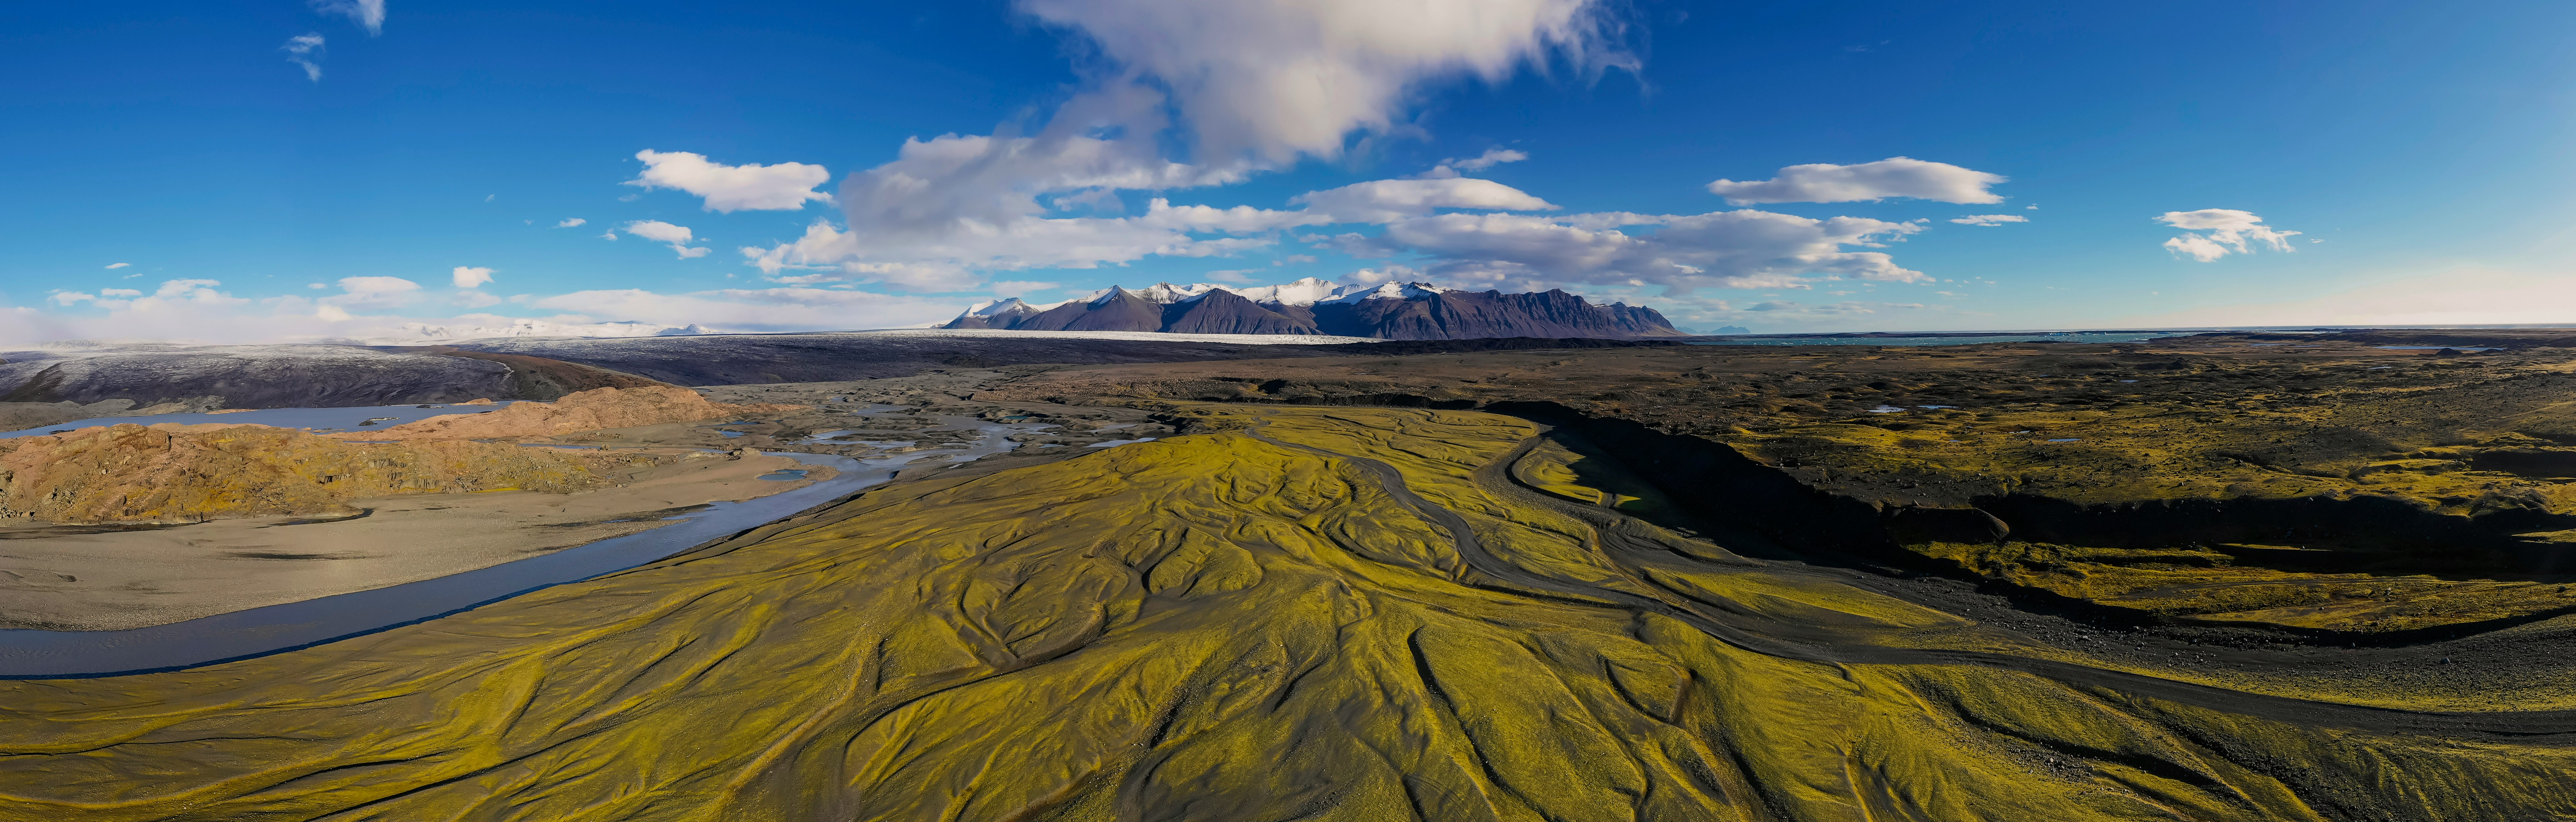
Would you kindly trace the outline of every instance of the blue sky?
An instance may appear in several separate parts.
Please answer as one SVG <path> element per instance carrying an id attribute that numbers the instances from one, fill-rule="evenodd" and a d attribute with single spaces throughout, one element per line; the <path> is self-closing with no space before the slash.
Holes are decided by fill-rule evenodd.
<path id="1" fill-rule="evenodd" d="M 80 337 L 228 340 L 472 336 L 510 327 L 620 334 L 693 324 L 724 330 L 884 327 L 934 321 L 995 295 L 1056 301 L 1116 283 L 1420 280 L 1472 289 L 1554 288 L 1659 307 L 1684 327 L 1746 326 L 1758 331 L 2576 322 L 2569 266 L 2571 59 L 2562 45 L 2576 11 L 2569 3 L 1725 4 L 1567 0 L 1253 0 L 1224 4 L 1091 0 L 895 4 L 274 1 L 36 5 L 14 10 L 0 45 L 12 92 L 0 99 L 0 148 L 14 159 L 0 213 L 15 242 L 0 271 L 1 342 Z"/>

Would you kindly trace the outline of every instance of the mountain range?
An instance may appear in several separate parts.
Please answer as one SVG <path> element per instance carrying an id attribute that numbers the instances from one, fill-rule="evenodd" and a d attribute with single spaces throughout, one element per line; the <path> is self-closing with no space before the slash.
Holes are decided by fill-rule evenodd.
<path id="1" fill-rule="evenodd" d="M 1127 331 L 1212 334 L 1317 334 L 1397 340 L 1469 339 L 1502 337 L 1603 338 L 1686 336 L 1654 309 L 1617 303 L 1599 306 L 1561 290 L 1530 293 L 1472 292 L 1416 283 L 1344 286 L 1312 277 L 1281 285 L 1233 288 L 1208 284 L 1178 285 L 1163 283 L 1137 291 L 1115 286 L 1083 298 L 1040 307 L 1012 298 L 975 304 L 943 328 L 1051 331 Z"/>

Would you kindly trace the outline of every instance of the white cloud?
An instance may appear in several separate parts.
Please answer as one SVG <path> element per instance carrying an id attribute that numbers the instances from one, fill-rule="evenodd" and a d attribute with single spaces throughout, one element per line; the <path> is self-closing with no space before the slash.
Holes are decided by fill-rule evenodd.
<path id="1" fill-rule="evenodd" d="M 309 283 L 307 287 L 310 289 L 320 290 L 329 288 L 326 284 L 317 282 L 313 283 Z"/>
<path id="2" fill-rule="evenodd" d="M 1430 214 L 1439 208 L 1457 208 L 1510 210 L 1555 210 L 1559 207 L 1512 187 L 1487 180 L 1468 178 L 1447 178 L 1443 179 L 1382 180 L 1359 183 L 1323 191 L 1310 192 L 1291 199 L 1292 204 L 1302 204 L 1325 218 L 1318 223 L 1378 223 Z"/>
<path id="3" fill-rule="evenodd" d="M 2261 223 L 2263 219 L 2247 211 L 2227 209 L 2205 209 L 2189 212 L 2168 212 L 2153 219 L 2190 232 L 2165 241 L 2162 246 L 2177 256 L 2186 256 L 2201 262 L 2212 262 L 2230 253 L 2250 254 L 2258 244 L 2282 252 L 2295 251 L 2286 239 L 2302 232 L 2277 230 Z"/>
<path id="4" fill-rule="evenodd" d="M 452 270 L 452 281 L 455 287 L 462 289 L 477 288 L 492 281 L 494 269 L 486 267 L 472 267 L 458 266 Z"/>
<path id="5" fill-rule="evenodd" d="M 577 227 L 586 224 L 586 220 L 582 218 L 568 218 L 557 223 L 556 227 L 563 228 Z"/>
<path id="6" fill-rule="evenodd" d="M 1538 288 L 1564 283 L 1660 286 L 1667 295 L 1680 296 L 1702 287 L 1804 287 L 1808 278 L 1819 277 L 1891 282 L 1924 282 L 1931 277 L 1897 265 L 1886 252 L 1842 250 L 1845 246 L 1880 247 L 1922 230 L 1921 225 L 1851 217 L 1814 219 L 1751 209 L 1693 215 L 1581 214 L 1555 218 L 1508 214 L 1448 214 L 1395 221 L 1368 243 L 1385 252 L 1412 251 L 1440 259 L 1428 272 L 1460 286 Z M 1653 227 L 1651 232 L 1628 234 L 1622 227 Z"/>
<path id="7" fill-rule="evenodd" d="M 1447 179 L 1461 176 L 1461 169 L 1468 171 L 1483 171 L 1496 165 L 1527 160 L 1530 156 L 1524 152 L 1496 147 L 1489 149 L 1477 157 L 1464 159 L 1454 158 L 1444 159 L 1432 169 L 1416 176 L 1417 179 Z"/>
<path id="8" fill-rule="evenodd" d="M 2007 177 L 1948 164 L 1900 157 L 1852 165 L 1814 164 L 1783 167 L 1772 180 L 1741 182 L 1723 179 L 1709 183 L 1707 189 L 1737 206 L 1761 203 L 1873 201 L 1901 197 L 1965 204 L 2000 203 L 2004 198 L 1989 191 L 1988 186 L 2008 181 Z"/>
<path id="9" fill-rule="evenodd" d="M 831 196 L 811 190 L 831 179 L 824 166 L 791 162 L 765 166 L 756 164 L 729 166 L 710 161 L 703 155 L 687 152 L 658 152 L 648 149 L 634 155 L 647 166 L 637 179 L 623 183 L 648 189 L 661 188 L 675 189 L 704 198 L 704 210 L 727 213 L 746 210 L 797 210 L 813 199 L 830 202 Z"/>
<path id="10" fill-rule="evenodd" d="M 607 230 L 609 231 L 604 231 L 600 238 L 610 241 L 616 241 L 618 238 L 614 230 Z"/>
<path id="11" fill-rule="evenodd" d="M 1587 73 L 1636 63 L 1611 41 L 1621 31 L 1605 0 L 1421 0 L 1393 5 L 1363 0 L 1247 0 L 1219 3 L 1024 0 L 1018 7 L 1041 21 L 1079 33 L 1098 49 L 1081 88 L 1033 131 L 907 139 L 894 160 L 850 176 L 838 190 L 848 241 L 827 249 L 809 238 L 763 251 L 755 263 L 774 274 L 782 266 L 919 266 L 980 272 L 1036 267 L 1092 267 L 1150 256 L 1219 256 L 1265 245 L 1263 238 L 1191 236 L 1247 231 L 1244 220 L 1308 220 L 1260 214 L 1204 221 L 1189 206 L 1135 218 L 1047 217 L 1050 207 L 1105 212 L 1116 191 L 1163 191 L 1233 183 L 1304 156 L 1337 158 L 1353 133 L 1389 133 L 1416 128 L 1396 124 L 1424 86 L 1465 78 L 1502 81 L 1522 68 L 1561 59 Z M 1174 147 L 1195 159 L 1186 163 L 1165 156 Z"/>
<path id="12" fill-rule="evenodd" d="M 311 0 L 311 9 L 320 14 L 345 16 L 368 31 L 371 36 L 380 35 L 386 14 L 386 0 Z"/>
<path id="13" fill-rule="evenodd" d="M 516 296 L 506 302 L 567 313 L 537 318 L 468 314 L 442 319 L 359 313 L 382 306 L 384 296 L 417 296 L 418 288 L 396 278 L 350 278 L 341 282 L 351 292 L 318 300 L 297 296 L 242 300 L 216 290 L 215 280 L 172 280 L 151 296 L 128 290 L 127 299 L 49 299 L 47 305 L 62 304 L 63 313 L 24 307 L 0 309 L 0 344 L 70 339 L 149 339 L 218 342 L 262 342 L 352 339 L 383 343 L 504 336 L 640 336 L 708 328 L 730 331 L 786 331 L 915 326 L 948 319 L 962 307 L 955 301 L 840 290 L 785 288 L 710 291 L 673 295 L 631 290 L 597 291 L 542 297 Z M 473 308 L 502 302 L 476 290 L 458 293 L 458 300 Z"/>
<path id="14" fill-rule="evenodd" d="M 1487 149 L 1484 153 L 1474 158 L 1444 160 L 1441 165 L 1448 166 L 1467 171 L 1481 171 L 1500 164 L 1525 161 L 1530 158 L 1526 152 L 1496 147 Z"/>
<path id="15" fill-rule="evenodd" d="M 2226 255 L 2230 251 L 2227 247 L 2198 234 L 2186 234 L 2169 239 L 2162 244 L 2168 251 L 2178 256 L 2188 256 L 2200 262 L 2212 262 Z"/>
<path id="16" fill-rule="evenodd" d="M 2020 215 L 1969 215 L 1948 220 L 1952 223 L 1965 225 L 1993 227 L 2008 223 L 2026 223 L 2029 219 Z"/>
<path id="17" fill-rule="evenodd" d="M 58 292 L 48 296 L 47 301 L 63 308 L 76 307 L 83 303 L 109 312 L 108 318 L 115 322 L 95 323 L 65 318 L 58 322 L 31 324 L 12 336 L 25 341 L 38 341 L 25 335 L 74 326 L 92 331 L 82 336 L 117 339 L 167 332 L 170 319 L 202 311 L 222 311 L 251 302 L 213 289 L 221 282 L 207 279 L 166 280 L 151 294 L 131 289 L 106 289 L 95 295 L 79 292 Z"/>
<path id="18" fill-rule="evenodd" d="M 322 74 L 320 63 L 324 56 L 325 48 L 325 38 L 317 32 L 292 37 L 280 48 L 288 54 L 289 62 L 299 65 L 306 73 L 310 81 L 317 82 Z"/>
<path id="19" fill-rule="evenodd" d="M 209 299 L 217 294 L 209 289 L 222 284 L 218 281 L 209 279 L 180 279 L 166 281 L 156 290 L 154 297 L 161 298 Z"/>
<path id="20" fill-rule="evenodd" d="M 689 228 L 659 221 L 645 220 L 628 222 L 622 229 L 629 234 L 650 240 L 665 243 L 675 251 L 682 260 L 704 256 L 710 252 L 709 248 L 687 246 L 693 239 L 693 232 Z M 610 239 L 615 239 L 614 233 L 606 235 Z"/>
<path id="21" fill-rule="evenodd" d="M 128 267 L 132 264 L 129 263 L 120 262 L 107 265 L 104 269 L 113 270 Z"/>
<path id="22" fill-rule="evenodd" d="M 1081 32 L 1097 45 L 1109 64 L 1093 94 L 1115 94 L 1147 77 L 1169 90 L 1192 131 L 1199 157 L 1220 164 L 1244 160 L 1276 165 L 1303 155 L 1338 157 L 1350 132 L 1391 130 L 1393 118 L 1425 82 L 1468 76 L 1499 83 L 1521 67 L 1558 55 L 1585 69 L 1634 66 L 1636 60 L 1611 42 L 1618 25 L 1595 0 L 1416 0 L 1397 4 L 1369 0 L 1238 0 L 1226 3 L 1023 0 L 1019 8 L 1046 22 Z"/>

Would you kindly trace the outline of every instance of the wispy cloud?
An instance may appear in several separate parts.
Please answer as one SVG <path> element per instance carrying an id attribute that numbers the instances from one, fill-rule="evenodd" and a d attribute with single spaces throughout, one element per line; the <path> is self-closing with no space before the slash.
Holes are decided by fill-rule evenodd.
<path id="1" fill-rule="evenodd" d="M 325 38 L 318 33 L 309 33 L 291 38 L 280 48 L 288 54 L 288 61 L 302 67 L 310 81 L 317 82 L 323 73 L 320 63 L 324 56 Z"/>
<path id="2" fill-rule="evenodd" d="M 367 30 L 371 36 L 380 35 L 386 14 L 386 0 L 311 0 L 310 6 L 315 13 L 343 16 Z"/>
<path id="3" fill-rule="evenodd" d="M 104 269 L 113 270 L 128 267 L 132 264 L 129 263 L 120 262 L 107 265 Z"/>
<path id="4" fill-rule="evenodd" d="M 568 218 L 559 222 L 556 227 L 561 228 L 577 227 L 586 224 L 586 220 L 582 218 Z"/>
<path id="5" fill-rule="evenodd" d="M 1952 223 L 1964 225 L 1993 227 L 2008 223 L 2027 223 L 2029 218 L 2019 215 L 1968 215 L 1948 220 Z"/>

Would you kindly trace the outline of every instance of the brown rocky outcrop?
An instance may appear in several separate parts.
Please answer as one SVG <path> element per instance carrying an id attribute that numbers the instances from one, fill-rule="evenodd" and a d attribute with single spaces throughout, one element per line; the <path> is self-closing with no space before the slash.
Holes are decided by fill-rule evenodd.
<path id="1" fill-rule="evenodd" d="M 455 493 L 511 489 L 567 493 L 605 486 L 613 469 L 655 462 L 649 457 L 527 448 L 512 445 L 454 441 L 430 441 L 381 445 L 343 442 L 290 429 L 226 424 L 144 426 L 127 424 L 0 441 L 0 518 L 29 517 L 56 523 L 173 522 L 265 515 L 349 513 L 351 499 L 411 493 Z"/>
<path id="2" fill-rule="evenodd" d="M 573 393 L 553 402 L 522 402 L 482 414 L 441 416 L 380 430 L 329 435 L 342 439 L 373 440 L 473 439 L 553 436 L 591 430 L 642 426 L 798 410 L 805 406 L 757 404 L 740 405 L 711 402 L 690 389 L 666 386 L 602 388 Z"/>

